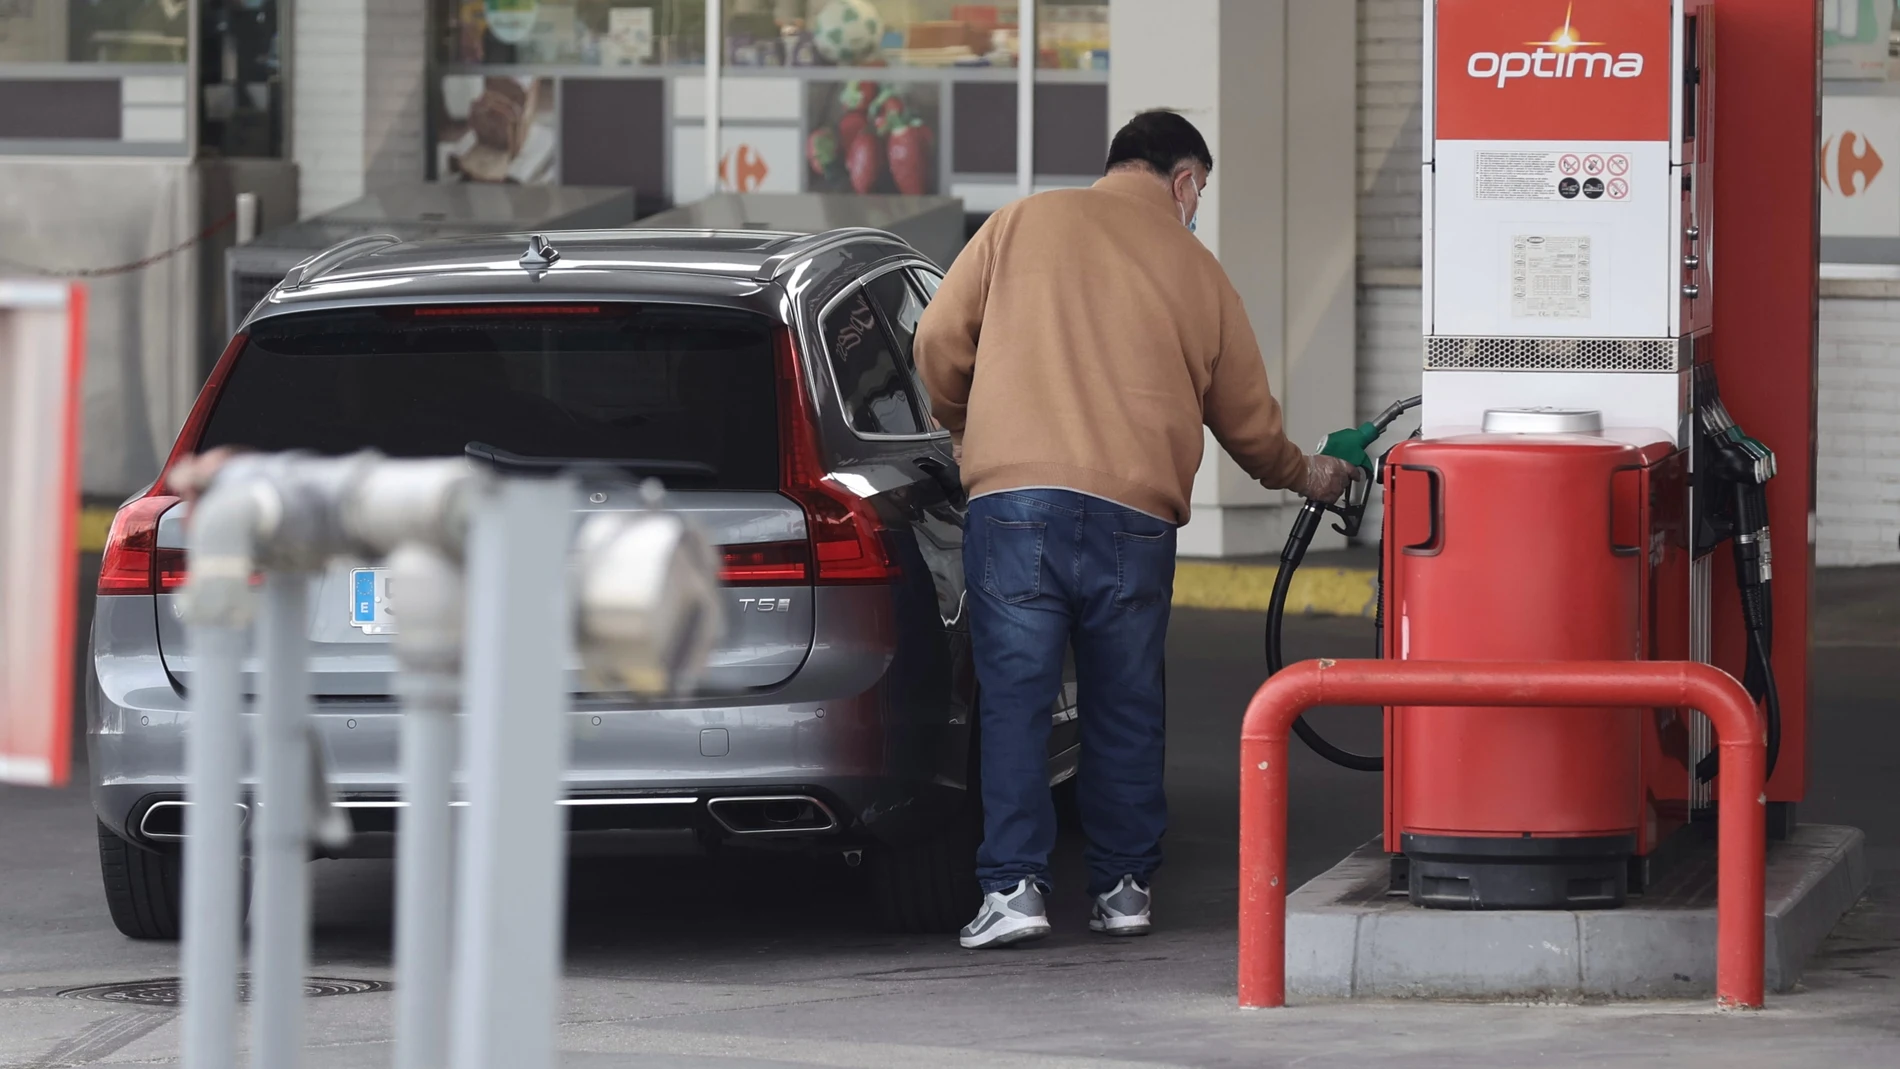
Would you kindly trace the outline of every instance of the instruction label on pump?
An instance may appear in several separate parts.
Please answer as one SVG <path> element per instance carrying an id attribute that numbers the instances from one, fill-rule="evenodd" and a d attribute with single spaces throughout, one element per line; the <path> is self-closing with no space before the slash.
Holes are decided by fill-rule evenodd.
<path id="1" fill-rule="evenodd" d="M 1630 157 L 1625 154 L 1582 151 L 1534 151 L 1513 150 L 1475 152 L 1474 198 L 1483 201 L 1547 201 L 1603 198 L 1607 192 L 1611 200 L 1624 200 L 1629 194 Z"/>
<path id="2" fill-rule="evenodd" d="M 1480 151 L 1475 154 L 1475 195 L 1477 200 L 1546 201 L 1560 199 L 1560 181 L 1576 174 L 1575 168 L 1567 172 L 1560 169 L 1560 164 L 1575 157 L 1556 152 L 1518 151 Z"/>
<path id="3" fill-rule="evenodd" d="M 1592 270 L 1590 237 L 1584 236 L 1520 235 L 1512 237 L 1510 252 L 1511 315 L 1516 318 L 1588 319 L 1591 315 Z"/>

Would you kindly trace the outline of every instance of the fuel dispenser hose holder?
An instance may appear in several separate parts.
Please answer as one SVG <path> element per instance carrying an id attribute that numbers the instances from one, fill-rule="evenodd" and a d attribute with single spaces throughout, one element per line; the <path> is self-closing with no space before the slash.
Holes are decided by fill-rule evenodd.
<path id="1" fill-rule="evenodd" d="M 1698 452 L 1707 458 L 1710 497 L 1716 502 L 1699 520 L 1709 528 L 1707 549 L 1722 540 L 1732 540 L 1737 585 L 1747 643 L 1744 686 L 1763 707 L 1767 729 L 1767 775 L 1772 778 L 1778 762 L 1782 731 L 1782 714 L 1773 663 L 1772 551 L 1765 484 L 1778 472 L 1775 456 L 1765 445 L 1740 430 L 1720 399 L 1712 367 L 1698 369 L 1697 391 L 1701 398 L 1696 414 Z M 1697 779 L 1707 783 L 1719 771 L 1719 751 L 1712 750 L 1696 766 Z M 1718 511 L 1726 503 L 1727 515 Z"/>

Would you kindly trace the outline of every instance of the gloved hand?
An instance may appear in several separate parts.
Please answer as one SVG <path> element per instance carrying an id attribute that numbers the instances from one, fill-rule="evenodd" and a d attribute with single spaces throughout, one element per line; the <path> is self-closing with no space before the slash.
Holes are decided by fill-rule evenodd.
<path id="1" fill-rule="evenodd" d="M 1362 469 L 1355 465 L 1339 458 L 1322 454 L 1311 454 L 1306 456 L 1306 470 L 1300 484 L 1292 488 L 1303 497 L 1329 504 L 1336 503 Z"/>

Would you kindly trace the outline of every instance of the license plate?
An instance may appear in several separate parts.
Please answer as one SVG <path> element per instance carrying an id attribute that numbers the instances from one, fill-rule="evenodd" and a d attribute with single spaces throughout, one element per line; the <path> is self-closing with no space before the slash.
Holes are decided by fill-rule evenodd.
<path id="1" fill-rule="evenodd" d="M 396 633 L 396 622 L 389 603 L 390 579 L 387 569 L 364 568 L 352 570 L 350 574 L 351 603 L 350 608 L 350 624 L 368 635 L 387 635 Z"/>

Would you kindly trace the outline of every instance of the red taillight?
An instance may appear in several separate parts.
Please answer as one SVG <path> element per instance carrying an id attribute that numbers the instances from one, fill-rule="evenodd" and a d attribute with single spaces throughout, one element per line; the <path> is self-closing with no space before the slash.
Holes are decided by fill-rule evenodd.
<path id="1" fill-rule="evenodd" d="M 104 548 L 97 590 L 100 595 L 149 595 L 173 590 L 184 582 L 186 573 L 185 550 L 157 547 L 158 522 L 162 514 L 181 499 L 163 494 L 139 498 L 122 508 L 114 518 Z"/>
<path id="2" fill-rule="evenodd" d="M 887 582 L 899 574 L 884 545 L 882 523 L 869 502 L 827 478 L 818 442 L 818 429 L 790 330 L 780 330 L 777 341 L 781 453 L 781 491 L 801 503 L 806 515 L 818 585 Z"/>
<path id="3" fill-rule="evenodd" d="M 776 585 L 788 583 L 804 583 L 808 581 L 809 545 L 803 541 L 727 546 L 717 547 L 721 558 L 721 581 L 728 585 Z"/>
<path id="4" fill-rule="evenodd" d="M 167 476 L 180 459 L 197 452 L 206 425 L 223 386 L 248 337 L 241 332 L 231 339 L 205 382 L 150 492 L 125 506 L 114 517 L 103 552 L 97 591 L 100 595 L 149 595 L 174 590 L 186 581 L 186 552 L 182 549 L 157 547 L 157 529 L 160 516 L 181 498 L 167 494 Z"/>

